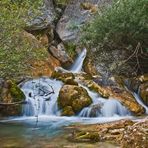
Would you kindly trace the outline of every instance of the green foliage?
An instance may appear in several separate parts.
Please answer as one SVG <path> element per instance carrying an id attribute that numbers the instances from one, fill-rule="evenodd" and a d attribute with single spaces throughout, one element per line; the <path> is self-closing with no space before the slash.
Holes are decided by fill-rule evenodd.
<path id="1" fill-rule="evenodd" d="M 72 58 L 76 56 L 76 50 L 75 52 L 76 48 L 76 45 L 73 43 L 65 43 L 64 45 L 68 54 L 71 56 L 69 57 L 73 57 Z"/>
<path id="2" fill-rule="evenodd" d="M 146 0 L 114 0 L 112 6 L 109 6 L 102 11 L 101 13 L 99 12 L 94 19 L 94 20 L 85 26 L 83 30 L 84 34 L 82 38 L 82 43 L 91 48 L 92 47 L 107 47 L 108 49 L 112 49 L 112 50 L 116 48 L 120 49 L 121 48 L 123 49 L 128 48 L 129 44 L 130 46 L 133 51 L 139 42 L 140 42 L 141 45 L 143 49 L 146 49 L 147 44 L 146 42 L 148 30 L 148 22 L 147 24 L 148 16 L 148 1 Z"/>
<path id="3" fill-rule="evenodd" d="M 0 77 L 16 77 L 20 75 L 22 75 L 29 69 L 29 65 L 27 65 L 27 61 L 32 61 L 30 60 L 36 59 L 42 56 L 43 58 L 43 53 L 41 49 L 37 50 L 34 50 L 34 49 L 27 40 L 23 38 L 23 28 L 24 28 L 27 21 L 34 17 L 39 13 L 38 8 L 42 4 L 42 0 L 24 0 L 26 1 L 20 0 L 1 0 L 0 3 L 0 11 L 1 9 L 0 18 Z"/>
<path id="4" fill-rule="evenodd" d="M 71 0 L 55 0 L 56 4 L 66 6 L 69 2 Z"/>
<path id="5" fill-rule="evenodd" d="M 13 102 L 21 101 L 25 99 L 25 96 L 21 89 L 17 86 L 14 82 L 10 81 L 11 84 L 10 93 L 13 98 Z"/>

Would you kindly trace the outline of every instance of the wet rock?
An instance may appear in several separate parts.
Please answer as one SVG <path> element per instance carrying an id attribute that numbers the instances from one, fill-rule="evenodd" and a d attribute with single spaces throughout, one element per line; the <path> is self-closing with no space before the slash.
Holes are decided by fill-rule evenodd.
<path id="1" fill-rule="evenodd" d="M 3 102 L 8 103 L 20 101 L 25 99 L 25 95 L 24 94 L 21 90 L 14 82 L 10 80 L 6 80 L 3 84 L 2 89 L 1 87 L 1 92 L 0 96 Z"/>
<path id="2" fill-rule="evenodd" d="M 109 93 L 110 95 L 110 97 L 117 99 L 119 101 L 125 106 L 133 113 L 136 115 L 141 115 L 145 113 L 145 111 L 144 107 L 139 104 L 136 100 L 134 96 L 133 97 L 132 93 L 126 90 L 122 90 L 118 88 L 119 91 L 118 92 L 114 89 L 113 88 L 109 88 L 109 91 L 107 91 L 111 93 Z"/>
<path id="3" fill-rule="evenodd" d="M 90 117 L 98 117 L 99 113 L 101 114 L 101 109 L 102 105 L 100 104 L 95 104 L 91 106 Z"/>
<path id="4" fill-rule="evenodd" d="M 138 121 L 134 121 L 126 119 L 124 120 L 115 121 L 107 123 L 98 124 L 84 125 L 78 125 L 72 126 L 73 130 L 71 136 L 69 136 L 68 140 L 76 142 L 95 142 L 110 141 L 110 142 L 118 144 L 120 147 L 125 148 L 132 147 L 130 148 L 135 148 L 135 147 L 139 148 L 144 147 L 142 148 L 147 148 L 148 142 L 148 120 L 146 117 L 145 119 L 141 119 Z"/>
<path id="5" fill-rule="evenodd" d="M 74 81 L 75 77 L 73 73 L 67 73 L 57 72 L 55 71 L 53 72 L 51 77 L 55 78 L 59 80 L 60 80 L 66 84 L 71 85 L 78 85 L 78 84 L 75 80 Z"/>
<path id="6" fill-rule="evenodd" d="M 104 87 L 99 85 L 92 80 L 88 77 L 88 79 L 85 79 L 85 76 L 84 78 L 82 74 L 81 76 L 79 75 L 78 74 L 76 79 L 78 79 L 79 83 L 88 87 L 89 89 L 94 91 L 100 94 L 102 97 L 107 98 L 110 96 L 107 88 Z"/>
<path id="7" fill-rule="evenodd" d="M 91 59 L 86 57 L 84 61 L 84 65 L 83 68 L 84 66 L 84 71 L 88 74 L 92 76 L 98 75 L 97 74 L 97 72 L 95 67 Z"/>
<path id="8" fill-rule="evenodd" d="M 106 141 L 110 141 L 115 142 L 119 144 L 123 133 L 126 128 L 126 127 L 131 126 L 135 123 L 134 122 L 130 120 L 119 120 L 121 121 L 116 121 L 112 122 L 99 124 L 87 125 L 79 125 L 73 126 L 74 131 L 73 132 L 73 133 L 69 139 L 71 138 L 72 141 L 81 142 L 89 142 Z"/>
<path id="9" fill-rule="evenodd" d="M 63 65 L 67 67 L 71 65 L 73 62 L 72 58 L 70 58 L 68 54 L 66 52 L 64 45 L 61 43 L 56 46 L 58 47 L 52 46 L 50 47 L 49 50 L 53 56 L 59 60 Z"/>
<path id="10" fill-rule="evenodd" d="M 148 106 L 148 81 L 140 85 L 139 89 L 139 93 L 141 97 L 141 98 L 146 105 Z"/>
<path id="11" fill-rule="evenodd" d="M 85 107 L 89 106 L 92 102 L 92 101 L 90 97 L 85 89 L 81 87 L 73 85 L 64 85 L 61 89 L 59 93 L 58 102 L 58 106 L 63 110 L 65 107 L 70 106 L 71 106 L 73 111 L 75 114 L 79 112 Z"/>
<path id="12" fill-rule="evenodd" d="M 125 106 L 132 112 L 136 115 L 141 115 L 145 113 L 145 109 L 137 102 L 131 92 L 122 87 L 107 86 L 103 86 L 96 83 L 93 80 L 89 79 L 85 79 L 81 74 L 81 78 L 80 76 L 77 78 L 80 84 L 82 84 L 88 87 L 89 89 L 94 91 L 100 94 L 102 97 L 110 99 L 111 98 L 113 98 L 119 101 Z"/>
<path id="13" fill-rule="evenodd" d="M 68 106 L 64 107 L 61 115 L 64 116 L 71 116 L 75 115 L 75 114 L 71 106 Z"/>
<path id="14" fill-rule="evenodd" d="M 134 77 L 135 78 L 126 78 L 124 81 L 126 87 L 133 92 L 139 93 L 138 92 L 138 90 L 141 83 L 138 79 Z"/>
<path id="15" fill-rule="evenodd" d="M 10 80 L 5 80 L 7 81 L 3 81 L 3 82 L 0 89 L 0 103 L 1 101 L 0 108 L 0 115 L 2 116 L 15 115 L 19 115 L 21 112 L 21 106 L 19 105 L 9 105 L 9 103 L 24 101 L 25 100 L 25 96 L 23 92 L 21 90 L 14 82 Z M 7 104 L 8 102 L 8 106 Z"/>
<path id="16" fill-rule="evenodd" d="M 89 0 L 87 1 L 90 7 L 86 9 L 87 8 L 83 6 L 86 4 L 82 4 L 85 2 L 82 0 L 72 0 L 67 6 L 65 10 L 63 15 L 59 21 L 57 25 L 56 30 L 60 38 L 64 43 L 67 42 L 72 41 L 76 42 L 78 41 L 80 36 L 79 37 L 80 26 L 81 26 L 85 23 L 92 18 L 92 12 L 94 12 L 93 9 L 98 2 L 101 2 L 98 0 Z"/>
<path id="17" fill-rule="evenodd" d="M 147 148 L 148 144 L 148 119 L 143 119 L 143 120 L 136 123 L 131 126 L 129 126 L 124 130 L 121 140 L 122 138 L 121 143 L 121 147 L 124 148 L 130 147 L 133 148 L 131 147 L 136 148 L 134 147 L 139 148 Z"/>

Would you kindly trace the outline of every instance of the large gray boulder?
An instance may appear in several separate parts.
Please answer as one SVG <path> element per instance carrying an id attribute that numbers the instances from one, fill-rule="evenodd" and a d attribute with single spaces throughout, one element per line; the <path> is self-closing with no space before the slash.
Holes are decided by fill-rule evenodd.
<path id="1" fill-rule="evenodd" d="M 41 14 L 28 22 L 27 23 L 26 30 L 30 31 L 34 31 L 43 30 L 49 28 L 51 28 L 55 25 L 53 25 L 56 18 L 56 13 L 54 7 L 53 0 L 44 0 L 43 5 L 43 6 L 44 7 L 40 8 Z"/>
<path id="2" fill-rule="evenodd" d="M 95 10 L 92 10 L 96 8 L 96 5 L 101 1 L 99 0 L 72 0 L 67 6 L 65 10 L 63 15 L 59 21 L 56 27 L 56 30 L 60 38 L 63 42 L 67 42 L 72 41 L 77 42 L 79 39 L 79 32 L 80 26 L 81 26 L 89 20 L 90 20 L 91 16 Z M 85 7 L 86 3 L 90 6 L 89 7 Z"/>

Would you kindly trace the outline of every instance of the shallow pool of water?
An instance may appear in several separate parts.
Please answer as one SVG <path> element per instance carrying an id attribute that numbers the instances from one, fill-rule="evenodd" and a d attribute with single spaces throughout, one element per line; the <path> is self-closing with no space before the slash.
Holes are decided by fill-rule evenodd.
<path id="1" fill-rule="evenodd" d="M 0 120 L 0 141 L 1 145 L 0 147 L 5 148 L 35 148 L 88 148 L 93 148 L 97 147 L 106 148 L 114 148 L 119 147 L 115 145 L 110 143 L 74 143 L 67 140 L 67 137 L 69 133 L 68 129 L 66 129 L 63 127 L 73 124 L 79 123 L 84 124 L 99 123 L 116 120 L 122 119 L 124 117 L 100 118 L 87 118 L 71 117 L 67 117 L 47 116 L 40 116 L 37 121 L 37 117 L 26 117 L 12 118 Z"/>

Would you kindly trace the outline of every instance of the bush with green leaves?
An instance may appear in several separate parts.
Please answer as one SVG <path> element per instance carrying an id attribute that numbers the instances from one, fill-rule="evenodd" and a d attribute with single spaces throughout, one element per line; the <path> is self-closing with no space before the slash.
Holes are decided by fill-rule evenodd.
<path id="1" fill-rule="evenodd" d="M 92 20 L 86 25 L 82 29 L 82 35 L 81 40 L 82 46 L 86 45 L 85 46 L 89 49 L 90 53 L 89 55 L 94 59 L 95 64 L 101 67 L 104 63 L 103 69 L 108 72 L 106 73 L 121 75 L 130 76 L 142 74 L 148 72 L 148 60 L 147 62 L 148 54 L 147 40 L 148 36 L 148 21 L 147 23 L 148 17 L 148 0 L 113 0 L 112 4 L 105 7 L 99 8 L 98 12 Z M 96 50 L 90 50 L 94 48 Z M 115 55 L 116 59 L 113 58 Z"/>
<path id="2" fill-rule="evenodd" d="M 32 46 L 29 44 L 27 40 L 22 37 L 23 30 L 27 21 L 34 17 L 39 13 L 40 13 L 38 8 L 42 5 L 43 0 L 24 0 L 26 1 L 20 0 L 1 0 L 0 3 L 0 11 L 1 9 L 0 16 L 0 77 L 16 77 L 22 75 L 24 75 L 26 71 L 30 68 L 28 64 L 26 63 L 30 60 L 41 58 L 45 56 L 47 56 L 43 53 L 42 49 L 36 50 L 34 50 Z"/>
<path id="3" fill-rule="evenodd" d="M 112 50 L 116 48 L 121 49 L 119 48 L 125 49 L 129 47 L 130 46 L 131 51 L 135 50 L 136 47 L 139 42 L 141 46 L 144 51 L 147 51 L 147 47 L 148 27 L 148 1 L 146 0 L 114 0 L 112 5 L 110 5 L 103 10 L 98 12 L 94 19 L 83 28 L 84 35 L 82 37 L 82 43 L 91 48 L 92 47 L 96 47 L 101 46 L 106 47 Z"/>

